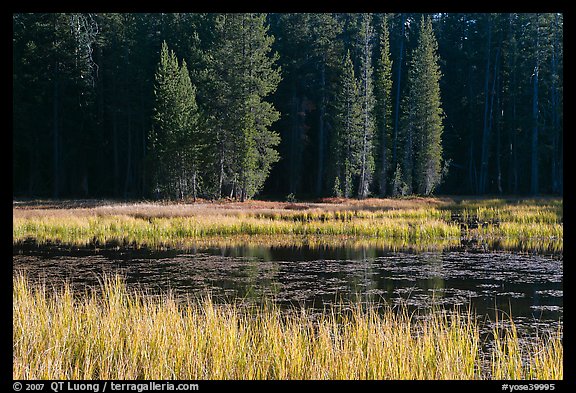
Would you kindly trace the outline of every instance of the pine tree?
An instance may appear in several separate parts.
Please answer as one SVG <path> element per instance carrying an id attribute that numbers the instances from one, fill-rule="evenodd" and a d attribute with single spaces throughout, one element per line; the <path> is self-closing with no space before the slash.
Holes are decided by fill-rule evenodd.
<path id="1" fill-rule="evenodd" d="M 310 33 L 312 37 L 310 50 L 312 57 L 312 63 L 316 68 L 315 72 L 316 86 L 314 97 L 318 108 L 317 149 L 316 157 L 317 167 L 315 186 L 315 195 L 323 195 L 327 169 L 329 162 L 326 158 L 325 152 L 331 138 L 330 133 L 330 116 L 329 109 L 332 105 L 331 101 L 336 90 L 334 82 L 336 71 L 339 65 L 340 47 L 340 41 L 337 36 L 343 31 L 335 15 L 326 13 L 315 13 L 310 15 Z"/>
<path id="2" fill-rule="evenodd" d="M 182 193 L 191 193 L 194 201 L 196 201 L 199 182 L 199 168 L 204 146 L 203 135 L 201 135 L 199 124 L 200 116 L 198 107 L 195 99 L 196 93 L 196 89 L 191 81 L 187 65 L 184 59 L 179 71 L 179 117 L 179 133 L 176 147 L 180 152 L 180 163 L 181 167 L 179 172 L 181 177 Z"/>
<path id="3" fill-rule="evenodd" d="M 358 197 L 362 199 L 367 197 L 369 193 L 374 170 L 373 142 L 375 129 L 374 110 L 375 100 L 373 90 L 372 49 L 372 43 L 374 35 L 373 29 L 371 23 L 372 19 L 370 14 L 363 14 L 361 18 L 361 29 L 359 37 L 361 48 L 361 54 L 359 84 L 359 91 L 361 100 L 362 114 L 362 144 L 360 160 L 360 176 L 358 190 Z"/>
<path id="4" fill-rule="evenodd" d="M 560 69 L 562 62 L 562 42 L 560 38 L 561 25 L 562 21 L 562 14 L 557 13 L 552 16 L 551 49 L 550 63 L 551 77 L 551 92 L 550 107 L 552 128 L 551 131 L 552 146 L 551 159 L 551 172 L 552 192 L 556 194 L 562 193 L 563 188 L 562 165 L 562 149 L 561 145 L 562 137 L 562 110 L 561 77 Z"/>
<path id="5" fill-rule="evenodd" d="M 354 67 L 348 50 L 345 59 L 336 100 L 335 111 L 336 111 L 332 150 L 335 169 L 334 192 L 335 196 L 341 193 L 344 197 L 348 198 L 352 195 L 353 189 L 353 179 L 358 176 L 361 162 L 363 124 L 362 121 L 362 111 L 357 83 L 354 72 Z"/>
<path id="6" fill-rule="evenodd" d="M 218 150 L 216 154 L 219 164 L 218 195 L 222 195 L 222 191 L 226 183 L 230 188 L 230 195 L 243 201 L 252 197 L 262 188 L 272 165 L 280 159 L 275 147 L 279 144 L 279 134 L 269 128 L 279 117 L 279 113 L 265 98 L 275 91 L 280 81 L 280 71 L 275 65 L 277 54 L 271 52 L 271 47 L 275 37 L 268 34 L 265 14 L 223 14 L 216 17 L 214 48 L 208 54 L 210 61 L 212 101 L 209 105 L 216 145 Z"/>
<path id="7" fill-rule="evenodd" d="M 178 79 L 178 62 L 174 53 L 169 51 L 166 43 L 163 42 L 160 57 L 160 62 L 155 77 L 155 105 L 153 119 L 153 127 L 151 130 L 149 139 L 151 151 L 150 159 L 156 169 L 153 175 L 154 179 L 152 183 L 156 194 L 162 193 L 163 194 L 170 193 L 169 181 L 170 175 L 169 166 L 171 151 L 170 140 L 171 142 L 171 134 L 175 132 L 175 107 L 174 102 L 176 86 L 176 82 Z"/>
<path id="8" fill-rule="evenodd" d="M 440 87 L 439 83 L 441 75 L 438 62 L 437 44 L 432 27 L 431 19 L 422 17 L 420 26 L 419 41 L 412 54 L 408 77 L 408 91 L 406 96 L 404 129 L 402 130 L 404 142 L 404 157 L 402 171 L 410 192 L 415 188 L 418 194 L 430 195 L 441 181 L 442 173 L 442 137 L 443 127 L 442 123 L 443 111 L 441 106 Z"/>
<path id="9" fill-rule="evenodd" d="M 404 49 L 406 38 L 406 14 L 400 12 L 400 33 L 398 36 L 399 44 L 399 48 L 397 64 L 397 75 L 396 79 L 394 117 L 394 132 L 392 146 L 392 165 L 398 168 L 398 164 L 400 161 L 400 154 L 399 140 L 401 136 L 400 127 L 400 109 L 401 101 L 402 80 L 404 65 Z"/>
<path id="10" fill-rule="evenodd" d="M 539 102 L 540 97 L 539 88 L 539 83 L 542 52 L 541 36 L 540 15 L 536 13 L 533 20 L 535 26 L 534 33 L 534 54 L 533 58 L 534 64 L 534 70 L 531 77 L 532 81 L 532 120 L 531 149 L 530 192 L 533 196 L 539 193 L 539 142 L 540 126 L 539 111 L 540 113 Z"/>
<path id="11" fill-rule="evenodd" d="M 378 128 L 378 174 L 379 194 L 383 197 L 387 195 L 388 172 L 391 160 L 391 144 L 393 128 L 392 115 L 392 62 L 390 54 L 389 34 L 386 14 L 382 22 L 380 36 L 380 45 L 379 49 L 380 55 L 378 59 L 376 72 L 375 89 L 376 105 L 375 112 Z"/>
<path id="12" fill-rule="evenodd" d="M 165 41 L 162 45 L 160 62 L 156 73 L 155 90 L 155 103 L 152 129 L 150 135 L 153 165 L 157 169 L 154 175 L 155 191 L 167 196 L 182 199 L 190 194 L 196 199 L 198 183 L 198 162 L 201 154 L 202 142 L 199 135 L 198 124 L 199 116 L 195 98 L 195 88 L 191 82 L 185 60 L 180 67 L 175 53 L 169 50 Z"/>

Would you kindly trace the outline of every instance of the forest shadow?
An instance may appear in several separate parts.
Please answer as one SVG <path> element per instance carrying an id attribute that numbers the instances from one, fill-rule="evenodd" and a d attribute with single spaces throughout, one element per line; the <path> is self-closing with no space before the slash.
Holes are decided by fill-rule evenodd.
<path id="1" fill-rule="evenodd" d="M 105 199 L 68 199 L 64 200 L 32 199 L 13 199 L 13 209 L 24 209 L 28 208 L 37 209 L 44 209 L 48 210 L 65 209 L 92 208 L 113 204 L 124 203 L 131 203 L 134 201 L 125 201 Z"/>

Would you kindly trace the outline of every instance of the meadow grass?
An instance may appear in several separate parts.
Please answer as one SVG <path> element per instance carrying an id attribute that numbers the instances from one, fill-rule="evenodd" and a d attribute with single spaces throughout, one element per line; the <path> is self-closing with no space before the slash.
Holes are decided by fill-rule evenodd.
<path id="1" fill-rule="evenodd" d="M 293 205 L 264 202 L 259 205 L 254 201 L 243 209 L 235 204 L 210 205 L 206 204 L 170 205 L 145 203 L 128 205 L 122 204 L 90 208 L 46 209 L 13 207 L 13 244 L 31 240 L 39 244 L 52 243 L 76 246 L 99 246 L 112 245 L 159 248 L 183 248 L 236 241 L 257 242 L 264 245 L 320 243 L 337 244 L 344 239 L 349 243 L 360 242 L 387 243 L 393 248 L 442 249 L 444 245 L 451 246 L 461 238 L 475 239 L 488 245 L 498 243 L 505 249 L 528 251 L 561 253 L 563 248 L 563 200 L 546 198 L 525 200 L 487 199 L 462 200 L 449 202 L 445 200 L 373 200 L 342 204 L 299 204 L 296 210 Z M 479 228 L 462 231 L 460 224 L 473 218 L 481 222 Z M 460 214 L 461 221 L 451 219 L 454 212 Z"/>
<path id="2" fill-rule="evenodd" d="M 256 236 L 264 235 L 271 236 L 287 235 L 294 236 L 351 236 L 363 238 L 380 238 L 409 241 L 445 239 L 459 236 L 460 232 L 458 227 L 442 220 L 434 219 L 412 219 L 408 218 L 388 219 L 379 219 L 363 218 L 346 221 L 335 220 L 325 221 L 299 221 L 277 220 L 265 218 L 228 216 L 205 216 L 144 219 L 126 216 L 106 216 L 102 217 L 59 217 L 13 218 L 13 242 L 17 243 L 31 238 L 39 243 L 54 242 L 76 245 L 87 245 L 95 243 L 103 245 L 109 242 L 154 247 L 165 245 L 175 245 L 188 239 L 198 239 L 214 237 L 225 237 L 241 235 Z"/>
<path id="3" fill-rule="evenodd" d="M 476 320 L 470 312 L 453 312 L 437 309 L 425 318 L 416 318 L 404 308 L 394 309 L 387 307 L 379 311 L 374 307 L 351 304 L 345 313 L 334 307 L 325 309 L 318 315 L 304 308 L 282 311 L 274 305 L 243 307 L 234 304 L 216 305 L 209 297 L 179 302 L 169 294 L 150 296 L 128 289 L 120 276 L 104 277 L 101 289 L 75 293 L 68 284 L 55 288 L 32 283 L 20 272 L 13 277 L 13 379 L 467 379 L 506 378 L 523 379 L 559 379 L 563 378 L 561 330 L 555 335 L 540 338 L 528 346 L 522 344 L 513 325 L 497 332 L 500 339 L 490 357 L 482 356 L 482 345 Z"/>
<path id="4" fill-rule="evenodd" d="M 496 220 L 521 224 L 559 224 L 563 216 L 563 209 L 562 205 L 553 204 L 543 205 L 512 204 L 498 207 L 492 206 L 481 206 L 474 208 L 467 205 L 462 209 L 463 218 L 476 217 L 481 221 L 487 221 Z"/>
<path id="5" fill-rule="evenodd" d="M 542 345 L 543 340 L 539 338 L 523 346 L 512 318 L 508 315 L 508 320 L 503 324 L 497 322 L 493 328 L 494 348 L 491 354 L 491 365 L 490 374 L 492 379 L 533 379 L 556 380 L 563 379 L 563 359 L 562 324 L 555 333 L 545 338 L 546 345 Z"/>

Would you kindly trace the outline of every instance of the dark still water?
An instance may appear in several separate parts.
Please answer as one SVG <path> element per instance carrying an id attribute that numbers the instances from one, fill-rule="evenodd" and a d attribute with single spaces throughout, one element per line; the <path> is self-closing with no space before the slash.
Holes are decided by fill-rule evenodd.
<path id="1" fill-rule="evenodd" d="M 281 305 L 303 305 L 321 308 L 325 305 L 343 300 L 384 302 L 426 308 L 433 304 L 471 306 L 479 316 L 487 316 L 493 321 L 496 309 L 512 314 L 516 323 L 522 326 L 547 330 L 556 326 L 563 316 L 563 271 L 562 260 L 554 257 L 497 252 L 465 252 L 459 251 L 415 253 L 392 252 L 373 248 L 360 249 L 342 248 L 313 249 L 305 247 L 244 247 L 204 249 L 186 253 L 179 251 L 154 252 L 145 250 L 98 251 L 72 251 L 32 247 L 13 250 L 13 272 L 24 271 L 31 279 L 59 285 L 66 279 L 76 287 L 97 286 L 102 273 L 119 273 L 125 276 L 129 285 L 153 293 L 170 290 L 179 297 L 194 296 L 210 292 L 217 301 L 260 301 L 271 298 Z"/>

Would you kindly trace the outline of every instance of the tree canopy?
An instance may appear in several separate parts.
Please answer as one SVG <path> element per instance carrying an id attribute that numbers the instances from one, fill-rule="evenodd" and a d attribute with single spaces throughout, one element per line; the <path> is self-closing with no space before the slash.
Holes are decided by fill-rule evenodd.
<path id="1" fill-rule="evenodd" d="M 562 13 L 436 13 L 353 14 L 341 13 L 268 14 L 162 13 L 17 13 L 13 15 L 13 187 L 14 196 L 47 197 L 184 198 L 233 198 L 244 200 L 259 196 L 311 198 L 334 195 L 352 197 L 446 194 L 558 194 L 563 192 L 563 19 Z"/>

